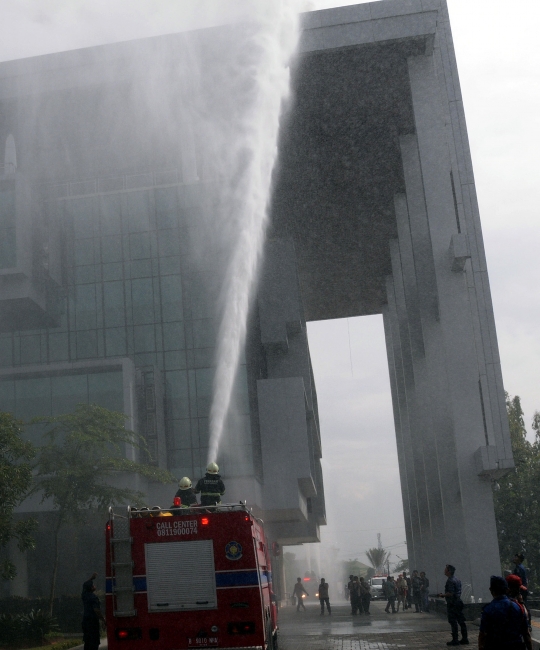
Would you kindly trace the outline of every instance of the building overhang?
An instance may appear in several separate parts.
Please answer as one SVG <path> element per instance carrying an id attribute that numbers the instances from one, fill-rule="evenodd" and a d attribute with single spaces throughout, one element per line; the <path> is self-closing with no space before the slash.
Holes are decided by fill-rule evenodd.
<path id="1" fill-rule="evenodd" d="M 391 273 L 389 240 L 397 236 L 394 212 L 394 195 L 405 190 L 398 137 L 415 131 L 407 65 L 407 57 L 431 55 L 437 28 L 437 0 L 420 1 L 385 1 L 313 12 L 303 15 L 300 48 L 293 70 L 290 109 L 282 124 L 273 206 L 273 236 L 293 238 L 297 255 L 302 296 L 306 321 L 380 313 L 386 300 L 385 277 Z"/>

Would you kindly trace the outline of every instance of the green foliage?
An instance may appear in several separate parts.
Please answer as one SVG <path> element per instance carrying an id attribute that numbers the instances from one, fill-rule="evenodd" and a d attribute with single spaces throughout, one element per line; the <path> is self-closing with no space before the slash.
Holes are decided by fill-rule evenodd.
<path id="1" fill-rule="evenodd" d="M 90 508 L 104 509 L 116 504 L 131 503 L 142 504 L 143 493 L 112 485 L 110 480 L 121 472 L 138 474 L 153 481 L 167 483 L 176 480 L 167 471 L 126 458 L 125 451 L 135 448 L 146 448 L 142 437 L 125 428 L 126 416 L 122 413 L 114 412 L 96 405 L 78 404 L 74 413 L 54 417 L 38 418 L 32 421 L 44 423 L 50 427 L 45 435 L 47 442 L 39 451 L 36 465 L 37 471 L 34 490 L 42 493 L 42 501 L 50 499 L 63 521 L 70 519 L 76 522 L 84 518 L 85 511 Z"/>
<path id="2" fill-rule="evenodd" d="M 502 568 L 513 568 L 512 559 L 516 553 L 522 552 L 526 557 L 525 564 L 529 570 L 529 589 L 534 590 L 540 588 L 540 413 L 536 412 L 533 419 L 532 426 L 536 436 L 533 443 L 527 440 L 524 416 L 519 396 L 510 397 L 507 393 L 506 402 L 515 466 L 513 470 L 494 484 L 494 501 Z"/>
<path id="3" fill-rule="evenodd" d="M 383 572 L 390 557 L 390 553 L 383 548 L 371 548 L 366 551 L 366 555 L 370 563 L 374 569 L 376 573 Z"/>
<path id="4" fill-rule="evenodd" d="M 37 526 L 36 520 L 14 520 L 13 511 L 24 499 L 28 493 L 31 485 L 32 475 L 31 461 L 35 452 L 31 443 L 24 441 L 21 436 L 22 430 L 22 423 L 14 418 L 10 413 L 0 412 L 0 549 L 4 548 L 12 538 L 16 539 L 20 551 L 34 547 L 34 541 L 32 533 Z M 0 575 L 2 579 L 9 580 L 13 579 L 16 574 L 15 566 L 8 560 L 4 560 L 0 565 Z"/>
<path id="5" fill-rule="evenodd" d="M 399 563 L 396 564 L 394 568 L 394 572 L 397 573 L 401 573 L 404 571 L 408 571 L 409 569 L 409 563 L 408 559 L 400 559 Z"/>
<path id="6" fill-rule="evenodd" d="M 66 522 L 83 523 L 89 509 L 104 510 L 110 506 L 125 503 L 142 504 L 144 493 L 114 484 L 114 480 L 121 474 L 137 474 L 155 482 L 170 483 L 176 481 L 169 472 L 128 458 L 137 448 L 147 453 L 143 437 L 125 428 L 126 414 L 111 411 L 96 405 L 79 404 L 73 413 L 52 417 L 35 418 L 32 423 L 44 423 L 48 428 L 44 436 L 45 444 L 38 450 L 35 481 L 33 491 L 41 493 L 42 501 L 50 500 L 57 515 L 54 537 L 55 546 L 50 596 L 50 612 L 53 604 L 58 563 L 58 539 L 61 527 Z"/>
<path id="7" fill-rule="evenodd" d="M 42 609 L 35 609 L 26 614 L 19 614 L 5 613 L 0 616 L 0 643 L 13 647 L 38 643 L 43 644 L 46 635 L 60 631 L 55 619 Z"/>
<path id="8" fill-rule="evenodd" d="M 342 563 L 342 574 L 344 582 L 347 583 L 349 579 L 349 575 L 355 575 L 359 577 L 369 578 L 374 574 L 374 570 L 358 560 L 357 558 L 353 559 L 355 560 L 351 559 Z"/>

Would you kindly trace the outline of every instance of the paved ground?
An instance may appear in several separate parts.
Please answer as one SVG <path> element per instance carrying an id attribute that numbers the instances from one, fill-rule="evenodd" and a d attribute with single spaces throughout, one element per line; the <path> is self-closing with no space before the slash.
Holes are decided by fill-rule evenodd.
<path id="1" fill-rule="evenodd" d="M 349 605 L 334 606 L 332 616 L 320 616 L 320 608 L 316 605 L 308 605 L 306 613 L 296 613 L 295 608 L 289 607 L 280 610 L 279 626 L 280 630 L 279 641 L 279 650 L 390 650 L 402 648 L 434 650 L 446 648 L 446 643 L 450 638 L 449 625 L 443 618 L 430 614 L 416 614 L 409 610 L 392 615 L 384 612 L 385 603 L 371 602 L 371 616 L 363 615 L 351 616 Z M 471 648 L 477 647 L 478 627 L 470 625 Z"/>

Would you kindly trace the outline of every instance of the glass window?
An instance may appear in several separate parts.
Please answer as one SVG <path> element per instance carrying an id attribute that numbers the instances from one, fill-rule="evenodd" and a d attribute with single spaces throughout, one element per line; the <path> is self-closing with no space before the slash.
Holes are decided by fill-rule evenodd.
<path id="1" fill-rule="evenodd" d="M 94 255 L 94 241 L 98 241 L 90 238 L 85 239 L 79 239 L 75 241 L 74 252 L 74 261 L 76 266 L 91 265 L 95 264 Z"/>
<path id="2" fill-rule="evenodd" d="M 179 254 L 178 229 L 172 230 L 163 230 L 158 233 L 159 251 L 160 257 L 178 256 Z"/>
<path id="3" fill-rule="evenodd" d="M 49 334 L 49 362 L 69 360 L 68 345 L 68 333 L 55 333 L 53 334 Z"/>
<path id="4" fill-rule="evenodd" d="M 33 336 L 21 336 L 21 364 L 41 363 L 41 339 L 40 335 L 35 335 Z"/>
<path id="5" fill-rule="evenodd" d="M 114 371 L 112 372 L 97 373 L 88 375 L 88 397 L 89 403 L 94 403 L 114 411 L 123 412 L 124 408 L 123 387 L 122 371 Z"/>
<path id="6" fill-rule="evenodd" d="M 14 414 L 16 410 L 15 399 L 15 388 L 13 380 L 4 380 L 0 382 L 0 402 L 2 411 Z"/>
<path id="7" fill-rule="evenodd" d="M 142 326 L 134 326 L 134 349 L 136 353 L 145 352 L 152 352 L 156 350 L 155 340 L 154 325 L 146 325 Z"/>
<path id="8" fill-rule="evenodd" d="M 0 229 L 0 269 L 12 268 L 16 266 L 16 233 L 15 228 L 9 228 L 7 229 Z"/>
<path id="9" fill-rule="evenodd" d="M 170 456 L 170 471 L 175 477 L 180 478 L 185 476 L 194 477 L 193 468 L 191 461 L 191 452 L 187 450 L 173 451 Z"/>
<path id="10" fill-rule="evenodd" d="M 133 260 L 146 259 L 151 257 L 151 248 L 150 233 L 138 233 L 129 235 L 130 251 L 130 259 Z"/>
<path id="11" fill-rule="evenodd" d="M 151 260 L 134 260 L 129 263 L 130 273 L 130 278 L 135 278 L 152 277 L 152 265 Z"/>
<path id="12" fill-rule="evenodd" d="M 121 233 L 121 196 L 117 194 L 101 196 L 100 199 L 100 209 L 101 231 L 101 235 L 112 235 Z"/>
<path id="13" fill-rule="evenodd" d="M 169 275 L 175 275 L 180 274 L 181 270 L 180 257 L 177 256 L 173 257 L 160 257 L 160 274 L 164 276 Z"/>
<path id="14" fill-rule="evenodd" d="M 151 230 L 149 191 L 138 191 L 136 192 L 130 192 L 126 193 L 127 211 L 127 232 L 142 232 Z"/>
<path id="15" fill-rule="evenodd" d="M 12 337 L 11 336 L 7 337 L 0 337 L 0 367 L 7 367 L 11 366 L 13 362 L 12 355 Z"/>
<path id="16" fill-rule="evenodd" d="M 50 377 L 40 378 L 18 379 L 15 381 L 16 413 L 16 417 L 26 420 L 40 416 L 51 416 L 51 392 Z"/>
<path id="17" fill-rule="evenodd" d="M 193 321 L 193 330 L 194 348 L 201 348 L 214 347 L 216 340 L 216 336 L 214 322 L 212 319 L 203 319 L 199 320 Z"/>
<path id="18" fill-rule="evenodd" d="M 172 275 L 160 278 L 161 293 L 163 322 L 175 321 L 183 320 L 182 301 L 182 285 L 180 275 Z"/>
<path id="19" fill-rule="evenodd" d="M 9 188 L 0 191 L 0 231 L 15 228 L 16 222 L 15 188 Z"/>
<path id="20" fill-rule="evenodd" d="M 210 412 L 213 385 L 214 369 L 206 368 L 195 370 L 196 375 L 197 405 L 197 413 L 198 417 L 208 417 Z"/>
<path id="21" fill-rule="evenodd" d="M 154 321 L 153 300 L 153 295 L 152 278 L 142 279 L 132 280 L 132 296 L 133 322 L 136 324 L 152 323 Z"/>
<path id="22" fill-rule="evenodd" d="M 167 399 L 169 407 L 169 414 L 172 419 L 182 419 L 189 418 L 189 400 L 187 376 L 187 371 L 170 371 L 166 373 L 167 389 Z"/>
<path id="23" fill-rule="evenodd" d="M 234 397 L 237 410 L 238 413 L 249 414 L 250 411 L 249 406 L 248 387 L 246 365 L 241 365 L 238 370 L 234 388 Z"/>
<path id="24" fill-rule="evenodd" d="M 92 266 L 82 266 L 76 267 L 75 272 L 75 281 L 77 285 L 90 284 L 95 283 L 97 279 L 96 272 L 96 268 L 93 264 Z"/>
<path id="25" fill-rule="evenodd" d="M 122 282 L 105 282 L 103 285 L 104 307 L 105 324 L 108 327 L 120 326 L 125 324 L 124 286 Z"/>
<path id="26" fill-rule="evenodd" d="M 76 296 L 76 323 L 77 329 L 90 329 L 96 327 L 96 298 L 95 285 L 91 284 L 87 285 L 81 285 L 77 287 Z"/>
<path id="27" fill-rule="evenodd" d="M 163 323 L 163 346 L 164 350 L 181 350 L 185 349 L 184 328 L 182 322 Z"/>
<path id="28" fill-rule="evenodd" d="M 155 190 L 156 213 L 157 223 L 157 227 L 160 229 L 173 228 L 177 226 L 178 216 L 178 203 L 176 187 L 172 187 L 168 188 L 160 188 Z"/>
<path id="29" fill-rule="evenodd" d="M 127 354 L 126 337 L 126 333 L 125 328 L 106 329 L 105 333 L 106 356 L 123 356 Z"/>
<path id="30" fill-rule="evenodd" d="M 52 414 L 56 416 L 68 413 L 73 412 L 77 404 L 84 403 L 88 403 L 88 394 L 87 375 L 82 374 L 80 375 L 66 375 L 51 377 L 52 407 Z"/>
<path id="31" fill-rule="evenodd" d="M 121 262 L 123 258 L 122 251 L 122 240 L 121 236 L 114 235 L 114 236 L 103 237 L 101 241 L 102 259 L 102 263 Z"/>
<path id="32" fill-rule="evenodd" d="M 76 332 L 77 341 L 76 345 L 77 353 L 77 358 L 80 359 L 98 357 L 97 344 L 97 334 L 96 330 L 90 330 L 88 331 Z"/>
<path id="33" fill-rule="evenodd" d="M 191 438 L 190 419 L 185 419 L 183 420 L 173 420 L 171 423 L 172 436 L 175 449 L 191 449 Z"/>
<path id="34" fill-rule="evenodd" d="M 169 351 L 164 354 L 165 369 L 169 370 L 180 369 L 187 369 L 186 360 L 186 355 L 184 351 Z"/>
<path id="35" fill-rule="evenodd" d="M 117 262 L 115 263 L 111 263 L 103 264 L 102 269 L 103 281 L 123 280 L 123 266 L 121 262 Z"/>
<path id="36" fill-rule="evenodd" d="M 73 220 L 75 239 L 95 236 L 94 235 L 94 227 L 93 200 L 91 197 L 67 201 L 66 208 L 67 213 L 71 215 Z"/>

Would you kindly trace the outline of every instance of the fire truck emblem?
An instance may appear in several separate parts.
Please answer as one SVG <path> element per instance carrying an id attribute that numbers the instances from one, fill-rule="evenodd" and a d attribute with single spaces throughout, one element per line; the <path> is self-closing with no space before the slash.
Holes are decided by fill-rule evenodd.
<path id="1" fill-rule="evenodd" d="M 232 560 L 239 560 L 242 556 L 242 548 L 241 544 L 235 541 L 231 541 L 226 545 L 225 550 L 226 555 L 227 559 Z"/>

